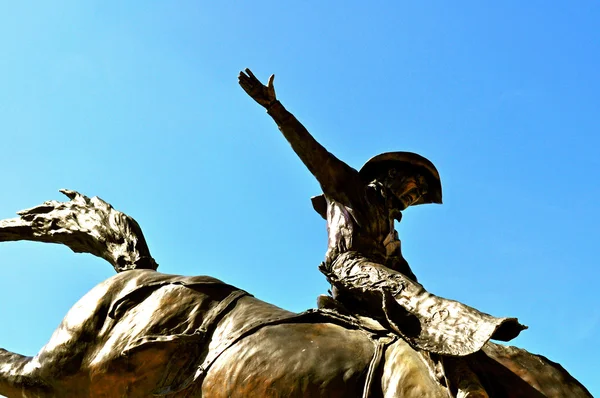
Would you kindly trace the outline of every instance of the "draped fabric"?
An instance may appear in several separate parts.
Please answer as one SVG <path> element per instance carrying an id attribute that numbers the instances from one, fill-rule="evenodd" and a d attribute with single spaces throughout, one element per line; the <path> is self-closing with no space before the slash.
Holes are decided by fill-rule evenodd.
<path id="1" fill-rule="evenodd" d="M 373 262 L 356 252 L 346 252 L 339 255 L 332 264 L 320 267 L 338 293 L 340 300 L 353 310 L 384 318 L 390 326 L 415 348 L 442 355 L 464 356 L 477 352 L 491 339 L 507 341 L 517 336 L 526 326 L 519 324 L 516 318 L 498 318 L 479 311 L 460 302 L 439 297 L 428 292 L 419 284 L 402 274 L 379 264 Z"/>

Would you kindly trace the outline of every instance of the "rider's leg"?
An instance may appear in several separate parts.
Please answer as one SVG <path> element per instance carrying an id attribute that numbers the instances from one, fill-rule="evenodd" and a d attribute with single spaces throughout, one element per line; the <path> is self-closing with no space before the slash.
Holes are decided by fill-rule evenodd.
<path id="1" fill-rule="evenodd" d="M 466 359 L 462 358 L 444 357 L 443 360 L 443 365 L 449 388 L 453 395 L 459 398 L 489 398 L 489 396 L 475 373 L 471 369 Z"/>
<path id="2" fill-rule="evenodd" d="M 428 363 L 424 360 L 423 355 L 412 348 L 403 339 L 399 339 L 387 349 L 385 355 L 385 361 L 381 379 L 384 398 L 448 398 L 448 390 L 438 382 L 435 373 L 431 371 Z"/>

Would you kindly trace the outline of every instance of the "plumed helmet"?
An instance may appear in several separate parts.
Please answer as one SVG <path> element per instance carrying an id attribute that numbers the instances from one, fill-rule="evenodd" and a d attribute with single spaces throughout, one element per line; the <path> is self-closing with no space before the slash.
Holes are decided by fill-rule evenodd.
<path id="1" fill-rule="evenodd" d="M 416 202 L 412 205 L 432 203 L 442 204 L 442 188 L 439 173 L 433 163 L 424 157 L 415 153 L 409 152 L 387 152 L 375 156 L 367 161 L 359 171 L 361 178 L 367 182 L 369 182 L 386 173 L 393 168 L 397 170 L 399 175 L 403 174 L 406 175 L 407 168 L 413 173 L 422 175 L 426 180 L 428 187 L 427 192 Z"/>

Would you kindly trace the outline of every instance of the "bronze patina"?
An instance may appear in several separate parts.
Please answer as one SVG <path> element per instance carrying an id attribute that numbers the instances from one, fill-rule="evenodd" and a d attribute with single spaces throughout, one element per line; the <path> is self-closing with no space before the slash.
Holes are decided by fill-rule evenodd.
<path id="1" fill-rule="evenodd" d="M 327 152 L 276 99 L 272 77 L 264 87 L 248 69 L 238 77 L 244 90 L 268 111 L 303 162 L 320 183 L 324 194 L 313 198 L 314 209 L 328 221 L 329 245 L 321 270 L 332 284 L 334 295 L 320 297 L 320 308 L 296 314 L 266 303 L 233 286 L 208 276 L 189 277 L 159 273 L 137 222 L 97 197 L 89 198 L 74 191 L 62 190 L 71 199 L 65 202 L 51 201 L 18 213 L 20 217 L 0 221 L 0 241 L 30 240 L 68 245 L 74 252 L 89 252 L 110 262 L 118 273 L 91 290 L 71 309 L 46 345 L 32 358 L 0 349 L 0 394 L 13 397 L 422 397 L 591 397 L 588 391 L 558 364 L 521 349 L 494 344 L 489 338 L 509 340 L 524 328 L 514 318 L 495 318 L 463 304 L 431 295 L 420 285 L 402 255 L 393 220 L 400 220 L 404 209 L 412 205 L 442 202 L 440 175 L 428 159 L 404 151 L 378 155 L 357 171 Z"/>
<path id="2" fill-rule="evenodd" d="M 266 87 L 248 69 L 239 76 L 240 84 L 248 94 L 266 109 L 301 160 L 316 178 L 324 192 L 328 235 L 328 249 L 321 269 L 332 284 L 337 297 L 351 309 L 387 320 L 390 326 L 414 347 L 438 354 L 462 356 L 476 352 L 491 338 L 507 341 L 515 337 L 525 328 L 513 318 L 495 318 L 455 301 L 439 298 L 427 292 L 416 280 L 401 252 L 393 221 L 401 219 L 401 211 L 412 205 L 428 203 L 441 203 L 442 195 L 439 174 L 431 162 L 419 155 L 405 152 L 395 152 L 378 155 L 367 162 L 360 172 L 352 168 L 329 152 L 315 140 L 301 123 L 276 99 L 272 75 Z"/>

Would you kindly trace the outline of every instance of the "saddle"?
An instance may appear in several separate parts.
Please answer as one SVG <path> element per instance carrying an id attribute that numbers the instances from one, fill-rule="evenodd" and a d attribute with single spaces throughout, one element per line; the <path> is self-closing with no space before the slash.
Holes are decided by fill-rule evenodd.
<path id="1" fill-rule="evenodd" d="M 397 336 L 392 333 L 378 322 L 370 318 L 353 315 L 342 308 L 334 308 L 335 303 L 331 301 L 330 306 L 322 306 L 322 308 L 312 309 L 297 314 L 283 311 L 265 319 L 249 320 L 235 332 L 213 346 L 216 348 L 207 351 L 199 350 L 198 346 L 202 343 L 202 339 L 195 339 L 196 347 L 190 347 L 190 340 L 184 336 L 169 336 L 170 341 L 181 338 L 181 355 L 188 355 L 190 359 L 183 372 L 179 367 L 179 372 L 170 378 L 167 374 L 153 394 L 159 396 L 177 393 L 197 383 L 201 383 L 212 365 L 223 353 L 244 338 L 253 334 L 264 327 L 283 324 L 300 323 L 332 323 L 350 329 L 363 331 L 374 343 L 374 353 L 367 374 L 367 380 L 364 390 L 364 397 L 369 396 L 369 392 L 376 373 L 380 366 L 385 348 L 397 340 Z M 218 305 L 210 319 L 211 325 L 204 321 L 202 337 L 209 338 L 211 332 L 222 317 L 235 306 L 236 301 L 243 297 L 252 295 L 240 290 L 235 290 Z M 195 351 L 194 355 L 189 353 Z M 180 359 L 180 354 L 176 354 Z"/>

